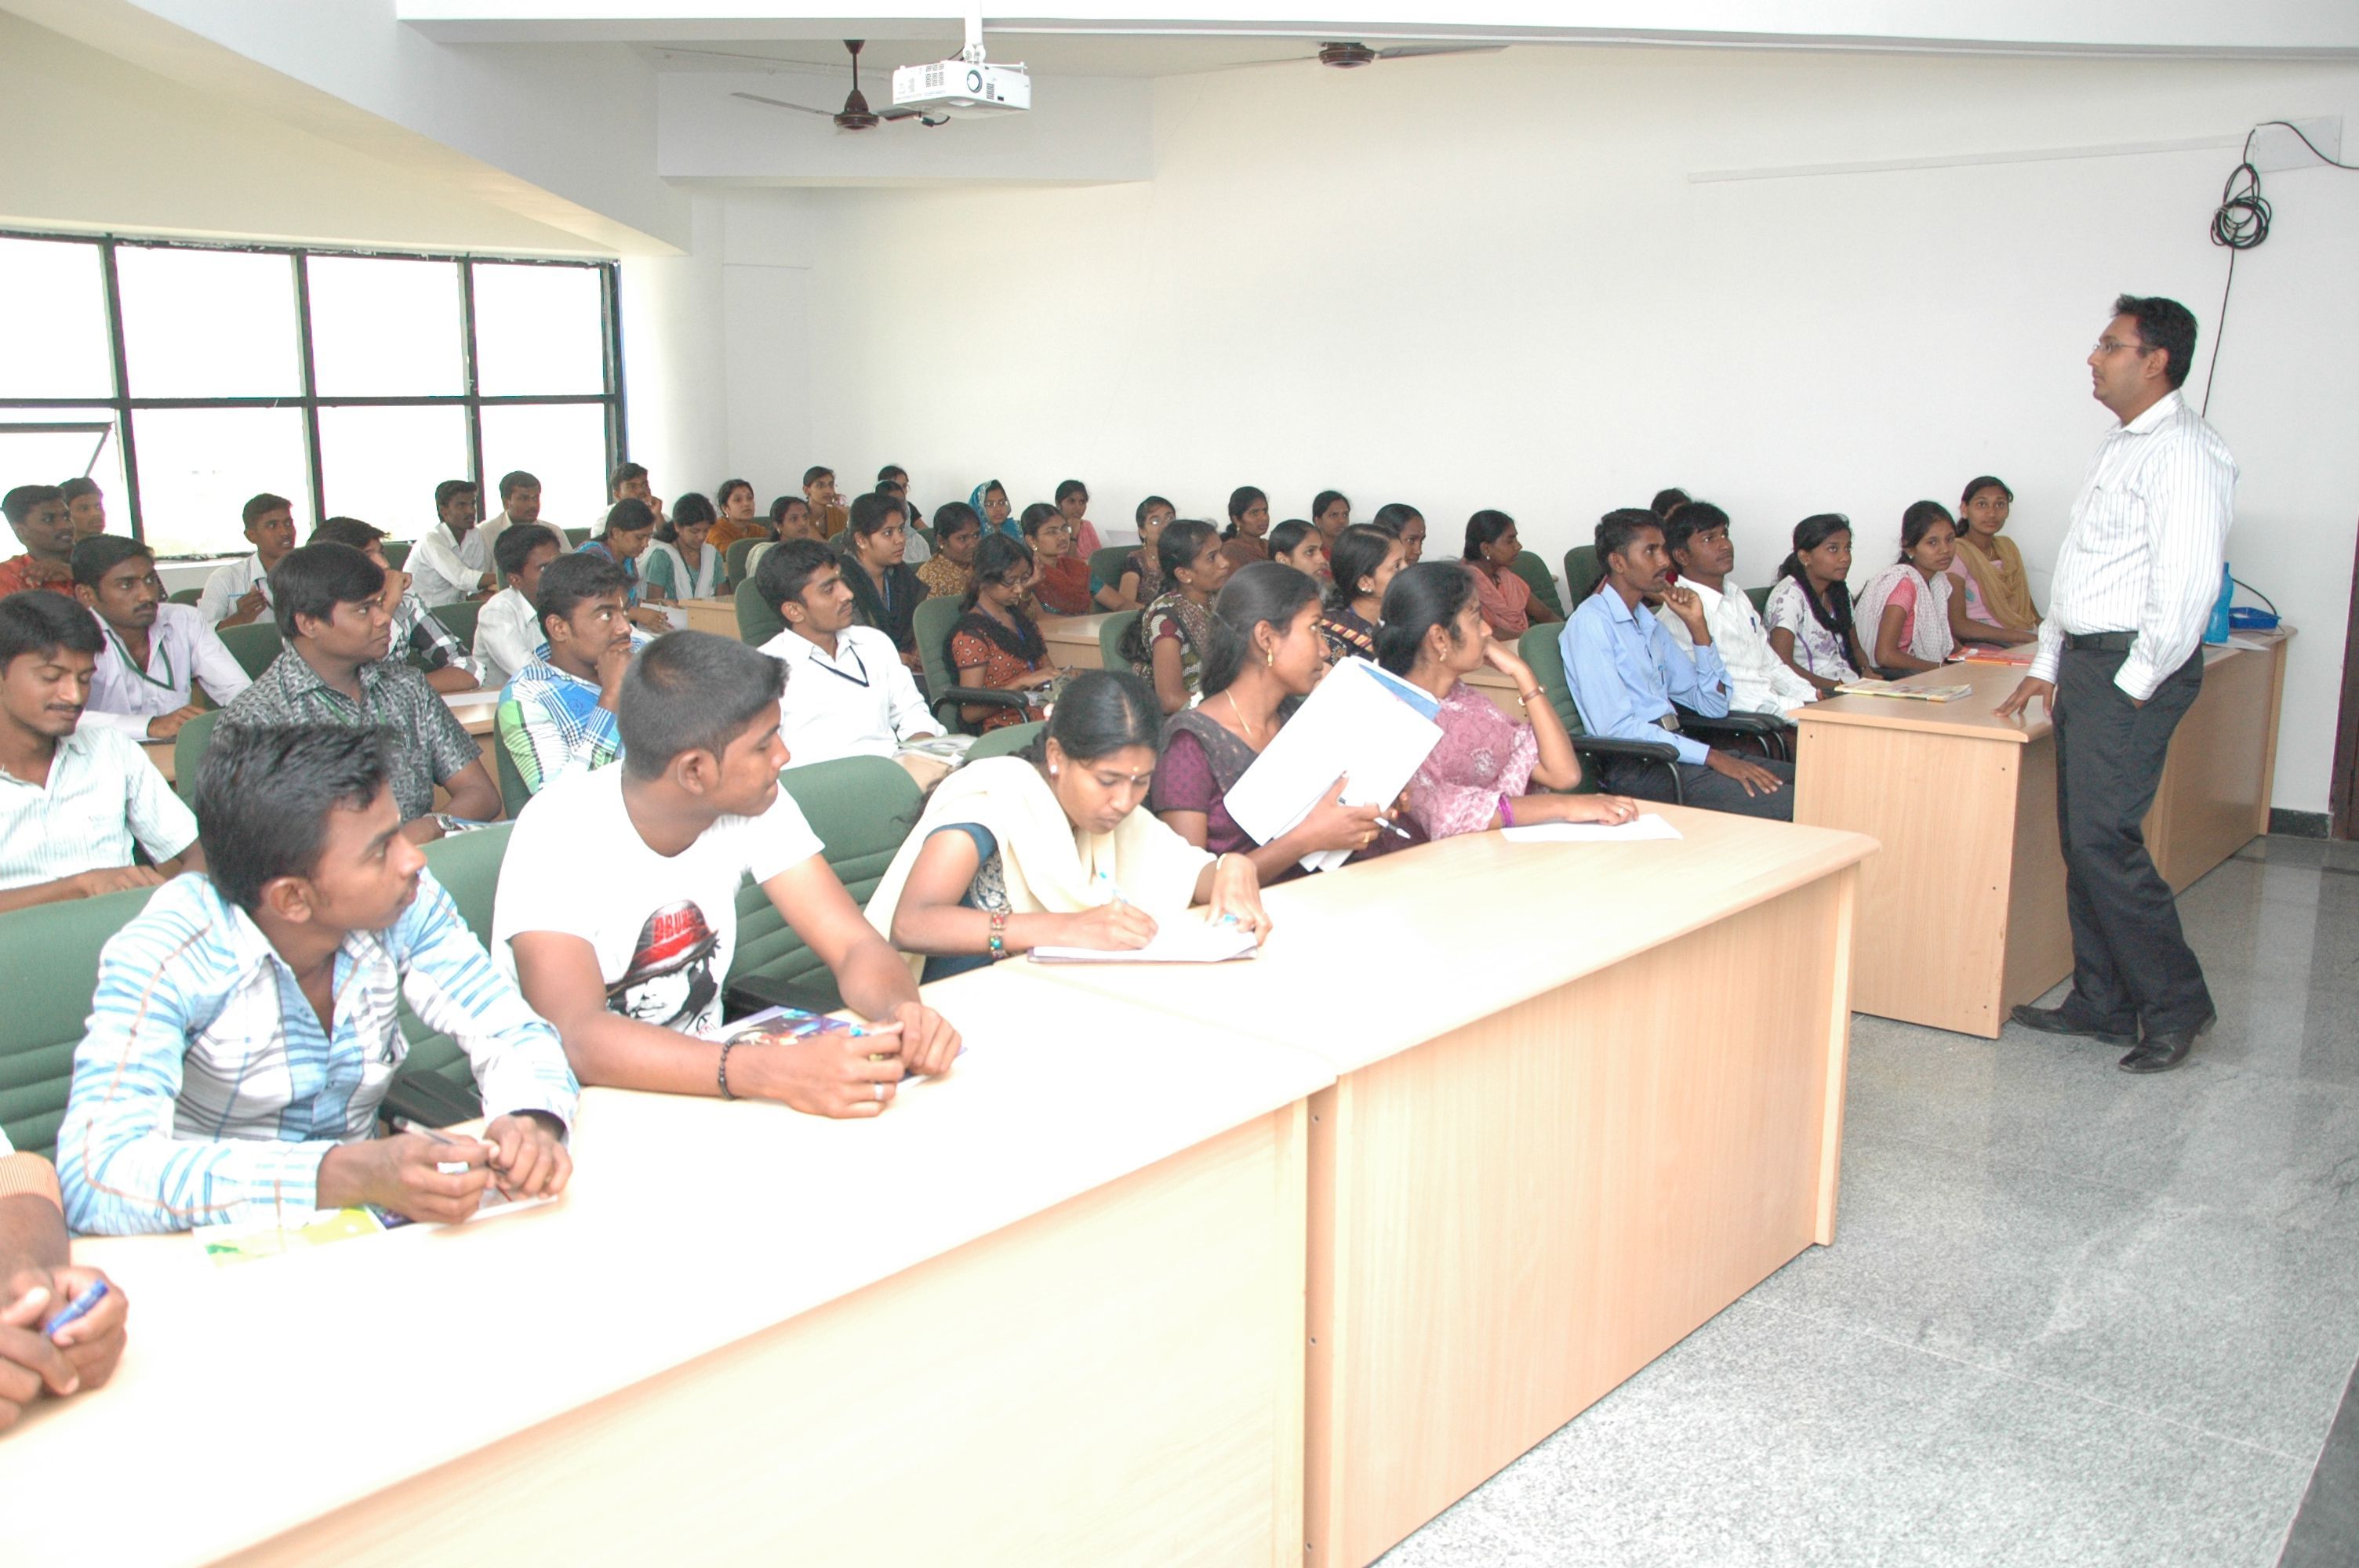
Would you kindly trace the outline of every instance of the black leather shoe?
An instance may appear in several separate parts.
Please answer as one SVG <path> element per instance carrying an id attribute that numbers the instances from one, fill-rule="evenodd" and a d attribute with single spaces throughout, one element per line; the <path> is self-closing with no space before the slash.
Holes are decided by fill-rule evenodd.
<path id="1" fill-rule="evenodd" d="M 2011 1014 L 2013 1022 L 2040 1033 L 2089 1038 L 2106 1044 L 2120 1046 L 2135 1046 L 2137 1043 L 2136 1033 L 2110 1031 L 2082 1026 L 2071 1021 L 2062 1008 L 2040 1009 L 2027 1004 L 2015 1006 Z"/>
<path id="2" fill-rule="evenodd" d="M 2159 1073 L 2176 1068 L 2185 1061 L 2198 1037 L 2209 1029 L 2216 1020 L 2216 1014 L 2209 1014 L 2192 1027 L 2147 1035 L 2142 1044 L 2124 1056 L 2117 1065 L 2124 1071 L 2142 1074 Z"/>

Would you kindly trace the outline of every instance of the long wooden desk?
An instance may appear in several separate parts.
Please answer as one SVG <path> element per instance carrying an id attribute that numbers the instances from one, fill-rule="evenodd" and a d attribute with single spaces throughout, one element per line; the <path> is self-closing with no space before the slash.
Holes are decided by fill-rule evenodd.
<path id="1" fill-rule="evenodd" d="M 495 783 L 498 777 L 493 748 L 496 743 L 495 732 L 499 691 L 480 689 L 443 695 L 443 700 L 469 734 L 476 738 L 483 764 Z M 176 750 L 173 740 L 142 741 L 143 751 L 167 781 L 177 783 Z"/>
<path id="2" fill-rule="evenodd" d="M 671 607 L 685 613 L 686 629 L 708 633 L 734 641 L 741 635 L 734 597 L 719 596 L 711 598 L 685 600 Z"/>
<path id="3" fill-rule="evenodd" d="M 79 1242 L 132 1293 L 131 1343 L 114 1384 L 93 1396 L 38 1405 L 5 1441 L 0 1493 L 14 1562 L 117 1564 L 483 1562 L 1135 1564 L 1299 1563 L 1306 1096 L 1333 1081 L 1317 1058 L 994 971 L 932 989 L 971 1047 L 954 1074 L 912 1087 L 878 1119 L 832 1123 L 771 1105 L 589 1090 L 577 1124 L 575 1182 L 560 1205 L 444 1229 L 423 1227 L 241 1266 L 211 1265 L 188 1236 Z M 158 1487 L 195 1466 L 221 1472 L 213 1484 Z"/>
<path id="4" fill-rule="evenodd" d="M 1114 612 L 1070 616 L 1043 616 L 1038 622 L 1057 665 L 1071 669 L 1093 669 L 1104 667 L 1100 638 L 1101 629 Z"/>
<path id="5" fill-rule="evenodd" d="M 1972 685 L 1971 695 L 1942 704 L 1867 697 L 1833 697 L 1798 710 L 1796 821 L 1856 830 L 1881 840 L 1886 852 L 1863 871 L 1853 1004 L 1862 1011 L 1995 1039 L 2015 1005 L 2037 998 L 2071 972 L 2056 799 L 2055 737 L 2044 706 L 2027 718 L 1998 719 L 1992 712 L 2026 674 L 2021 665 L 1967 662 L 1910 678 L 1915 685 Z M 2177 730 L 2145 831 L 2160 873 L 2180 892 L 2267 827 L 2287 637 L 2284 633 L 2240 635 L 2263 643 L 2261 649 L 2207 648 L 2203 690 Z"/>
<path id="6" fill-rule="evenodd" d="M 1269 890 L 1274 932 L 1259 959 L 1206 969 L 1029 966 L 1043 979 L 1200 1021 L 1206 1042 L 1247 1030 L 1322 1054 L 1340 1079 L 1311 1100 L 1305 1562 L 1350 1568 L 1372 1560 L 1638 1369 L 1810 1244 L 1832 1240 L 1847 1044 L 1854 867 L 1875 848 L 1860 837 L 1664 807 L 1686 836 L 1680 842 L 1516 846 L 1494 833 L 1449 840 Z"/>

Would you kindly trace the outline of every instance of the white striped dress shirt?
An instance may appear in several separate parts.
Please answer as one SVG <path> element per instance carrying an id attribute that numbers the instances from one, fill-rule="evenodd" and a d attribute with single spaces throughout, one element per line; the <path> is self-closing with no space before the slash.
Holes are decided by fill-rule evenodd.
<path id="1" fill-rule="evenodd" d="M 0 771 L 0 889 L 13 890 L 69 878 L 92 870 L 130 866 L 134 839 L 158 863 L 183 853 L 198 838 L 196 819 L 135 741 L 111 728 L 80 728 L 58 739 L 45 785 Z"/>
<path id="2" fill-rule="evenodd" d="M 2054 681 L 2067 634 L 2135 631 L 2137 638 L 2114 682 L 2129 697 L 2142 702 L 2195 652 L 2220 588 L 2237 468 L 2224 443 L 2175 390 L 2139 416 L 2104 437 L 2075 502 L 2057 559 L 2031 677 Z"/>
<path id="3" fill-rule="evenodd" d="M 103 644 L 95 666 L 82 725 L 114 729 L 144 740 L 150 719 L 188 707 L 198 681 L 217 707 L 226 707 L 247 688 L 252 680 L 195 607 L 167 602 L 158 605 L 157 618 L 149 629 L 148 661 L 144 670 L 128 656 L 127 647 L 114 631 L 102 622 Z"/>

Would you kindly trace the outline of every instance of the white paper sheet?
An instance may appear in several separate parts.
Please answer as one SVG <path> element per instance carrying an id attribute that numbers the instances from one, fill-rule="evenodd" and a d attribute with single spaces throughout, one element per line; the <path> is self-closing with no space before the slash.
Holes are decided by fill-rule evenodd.
<path id="1" fill-rule="evenodd" d="M 1513 842 L 1577 842 L 1678 840 L 1684 836 L 1658 814 L 1647 813 L 1622 826 L 1588 822 L 1556 822 L 1503 828 L 1503 837 Z"/>
<path id="2" fill-rule="evenodd" d="M 1144 948 L 1119 950 L 1041 946 L 1029 951 L 1031 961 L 1045 963 L 1216 963 L 1256 956 L 1258 946 L 1253 933 L 1234 925 L 1217 925 L 1182 914 L 1159 922 L 1155 938 Z"/>
<path id="3" fill-rule="evenodd" d="M 1348 776 L 1344 805 L 1390 806 L 1441 737 L 1440 728 L 1391 690 L 1365 661 L 1343 660 L 1332 668 L 1225 797 L 1230 816 L 1259 843 L 1268 844 L 1299 824 L 1342 776 Z M 1330 870 L 1350 859 L 1347 850 L 1332 850 L 1303 856 L 1301 863 L 1307 870 Z"/>

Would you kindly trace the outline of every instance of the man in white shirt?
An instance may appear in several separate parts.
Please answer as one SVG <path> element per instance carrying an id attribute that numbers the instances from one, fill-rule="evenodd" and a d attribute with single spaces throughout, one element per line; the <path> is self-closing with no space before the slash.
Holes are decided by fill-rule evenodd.
<path id="1" fill-rule="evenodd" d="M 495 557 L 498 541 L 511 527 L 539 522 L 541 486 L 537 477 L 527 470 L 511 470 L 499 479 L 495 492 L 499 501 L 498 509 L 490 511 L 477 531 L 488 557 Z"/>
<path id="2" fill-rule="evenodd" d="M 1702 607 L 1711 635 L 1724 667 L 1732 711 L 1781 715 L 1817 698 L 1816 689 L 1775 654 L 1759 615 L 1744 591 L 1726 585 L 1735 559 L 1729 520 L 1724 511 L 1708 503 L 1691 502 L 1677 507 L 1664 524 L 1665 546 L 1679 570 L 1680 584 L 1692 589 Z M 1695 644 L 1686 623 L 1667 603 L 1655 613 L 1673 642 L 1692 657 Z"/>
<path id="3" fill-rule="evenodd" d="M 503 533 L 494 550 L 495 562 L 508 585 L 484 604 L 478 616 L 473 649 L 485 688 L 501 688 L 530 662 L 545 639 L 535 603 L 540 571 L 567 550 L 566 542 L 554 529 L 534 523 L 515 524 Z"/>
<path id="4" fill-rule="evenodd" d="M 98 619 L 103 639 L 82 724 L 117 730 L 140 739 L 168 740 L 200 711 L 191 702 L 199 680 L 216 707 L 225 707 L 252 684 L 242 666 L 194 607 L 168 602 L 148 547 L 125 536 L 101 535 L 78 543 L 72 558 L 77 600 Z"/>
<path id="5" fill-rule="evenodd" d="M 886 633 L 857 623 L 856 602 L 842 574 L 842 558 L 815 540 L 789 540 L 766 552 L 754 576 L 756 592 L 778 611 L 788 628 L 761 645 L 761 651 L 784 664 L 788 674 L 780 706 L 781 737 L 789 751 L 791 767 L 854 755 L 891 756 L 902 742 L 941 731 Z"/>
<path id="6" fill-rule="evenodd" d="M 2120 422 L 2104 439 L 2072 508 L 2030 672 L 1996 710 L 2002 718 L 2023 712 L 2035 697 L 2049 704 L 2057 733 L 2057 796 L 2074 955 L 2073 988 L 2059 1009 L 2015 1008 L 2014 1021 L 2041 1032 L 2083 1035 L 2131 1048 L 2117 1065 L 2136 1074 L 2177 1067 L 2216 1015 L 2199 962 L 2186 943 L 2170 890 L 2156 870 L 2139 827 L 2155 795 L 2172 732 L 2201 688 L 2201 631 L 2221 588 L 2237 469 L 2223 440 L 2180 396 L 2198 338 L 2194 317 L 2176 300 L 2124 296 L 2089 358 L 2094 395 Z"/>
<path id="7" fill-rule="evenodd" d="M 659 1092 L 776 1099 L 806 1113 L 856 1118 L 880 1113 L 904 1075 L 944 1072 L 959 1052 L 958 1033 L 919 999 L 910 969 L 867 921 L 824 857 L 822 845 L 777 779 L 787 755 L 776 723 L 783 667 L 741 643 L 682 631 L 656 640 L 632 660 L 619 698 L 622 762 L 557 781 L 521 812 L 502 864 L 495 906 L 493 951 L 535 1011 L 556 1025 L 581 1082 Z M 749 875 L 832 974 L 848 1008 L 884 1027 L 791 1039 L 716 1040 L 735 940 L 735 892 Z"/>
<path id="8" fill-rule="evenodd" d="M 214 627 L 248 624 L 269 616 L 274 602 L 267 572 L 295 546 L 296 534 L 291 502 L 266 492 L 250 498 L 242 510 L 245 537 L 255 546 L 255 554 L 231 562 L 214 571 L 204 585 L 197 607 L 206 625 Z"/>
<path id="9" fill-rule="evenodd" d="M 416 542 L 405 562 L 413 580 L 412 589 L 429 610 L 488 593 L 495 586 L 486 540 L 476 527 L 478 493 L 471 481 L 449 479 L 437 486 L 435 495 L 439 522 Z"/>

